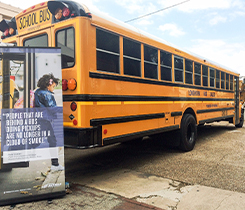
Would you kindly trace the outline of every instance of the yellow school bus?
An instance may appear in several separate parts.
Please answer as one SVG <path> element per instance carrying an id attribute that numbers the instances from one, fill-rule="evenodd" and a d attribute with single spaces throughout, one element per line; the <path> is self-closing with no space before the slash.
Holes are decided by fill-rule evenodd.
<path id="1" fill-rule="evenodd" d="M 62 53 L 62 79 L 64 119 L 65 146 L 76 148 L 87 148 L 112 144 L 146 136 L 155 135 L 174 130 L 178 131 L 180 139 L 180 148 L 185 151 L 193 150 L 197 137 L 197 126 L 216 121 L 226 120 L 238 127 L 243 127 L 242 109 L 239 98 L 239 74 L 229 69 L 198 56 L 181 50 L 166 42 L 110 17 L 92 11 L 84 5 L 71 1 L 49 1 L 28 8 L 8 21 L 3 20 L 0 24 L 4 42 L 13 43 L 18 46 L 45 47 L 61 47 Z"/>

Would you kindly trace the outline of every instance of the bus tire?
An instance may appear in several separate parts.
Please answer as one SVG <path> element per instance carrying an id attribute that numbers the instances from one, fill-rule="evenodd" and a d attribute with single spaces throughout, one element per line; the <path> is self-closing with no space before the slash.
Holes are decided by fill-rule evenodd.
<path id="1" fill-rule="evenodd" d="M 244 123 L 244 109 L 242 109 L 241 114 L 241 116 L 239 124 L 234 125 L 238 128 L 242 128 Z"/>
<path id="2" fill-rule="evenodd" d="M 197 130 L 196 121 L 193 115 L 189 114 L 184 114 L 184 115 L 181 121 L 180 138 L 180 149 L 186 152 L 193 150 L 194 147 L 196 142 L 197 136 Z"/>

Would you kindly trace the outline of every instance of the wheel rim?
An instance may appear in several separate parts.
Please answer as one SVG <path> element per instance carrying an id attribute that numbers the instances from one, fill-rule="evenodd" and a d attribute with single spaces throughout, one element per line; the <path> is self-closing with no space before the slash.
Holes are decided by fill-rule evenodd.
<path id="1" fill-rule="evenodd" d="M 192 143 L 194 140 L 194 134 L 195 136 L 194 131 L 194 130 L 191 124 L 189 124 L 187 128 L 187 139 L 189 143 Z"/>

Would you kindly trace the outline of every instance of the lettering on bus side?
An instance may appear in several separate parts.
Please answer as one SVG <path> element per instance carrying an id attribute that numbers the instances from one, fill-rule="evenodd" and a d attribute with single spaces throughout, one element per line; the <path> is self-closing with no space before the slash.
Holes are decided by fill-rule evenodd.
<path id="1" fill-rule="evenodd" d="M 218 107 L 218 104 L 207 104 L 206 106 L 207 108 Z"/>
<path id="2" fill-rule="evenodd" d="M 226 110 L 222 110 L 222 116 L 227 116 L 228 115 L 228 111 Z"/>
<path id="3" fill-rule="evenodd" d="M 191 96 L 200 96 L 200 91 L 188 90 L 188 95 Z"/>
<path id="4" fill-rule="evenodd" d="M 215 92 L 210 92 L 210 97 L 215 97 Z"/>
<path id="5" fill-rule="evenodd" d="M 51 16 L 50 11 L 47 9 L 43 9 L 45 10 L 40 10 L 36 12 L 30 14 L 20 18 L 19 25 L 20 30 L 25 28 L 28 27 L 43 23 L 50 20 Z"/>

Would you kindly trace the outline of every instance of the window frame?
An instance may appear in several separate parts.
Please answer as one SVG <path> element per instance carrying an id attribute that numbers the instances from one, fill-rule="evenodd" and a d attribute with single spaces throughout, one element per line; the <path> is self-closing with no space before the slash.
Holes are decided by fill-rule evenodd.
<path id="1" fill-rule="evenodd" d="M 230 75 L 230 90 L 234 91 L 234 76 L 232 75 Z"/>
<path id="2" fill-rule="evenodd" d="M 154 79 L 158 80 L 158 49 L 151 46 L 147 45 L 144 44 L 144 78 L 150 79 Z M 146 51 L 146 48 L 150 48 L 156 51 L 157 58 L 156 63 L 148 60 L 146 60 L 146 55 L 145 57 L 146 53 L 145 55 Z M 150 77 L 146 77 L 146 65 L 151 65 L 153 67 L 154 65 L 156 75 L 156 78 Z"/>
<path id="3" fill-rule="evenodd" d="M 205 65 L 202 65 L 202 86 L 207 87 L 209 86 L 209 73 L 208 75 L 209 72 L 209 67 Z M 204 85 L 204 78 L 208 79 L 207 80 L 207 85 Z M 205 72 L 207 70 L 207 75 L 205 74 L 204 73 L 204 67 L 208 69 L 206 69 L 205 68 Z"/>
<path id="4" fill-rule="evenodd" d="M 226 87 L 225 88 L 226 90 L 230 90 L 230 74 L 226 73 L 226 77 L 225 75 L 226 79 Z"/>
<path id="5" fill-rule="evenodd" d="M 199 63 L 194 62 L 194 85 L 199 86 L 203 85 L 202 84 L 202 73 L 201 68 L 202 70 L 202 65 Z M 196 66 L 200 66 L 200 73 L 196 72 Z M 199 77 L 200 84 L 196 84 L 196 80 L 197 82 L 196 78 Z"/>
<path id="6" fill-rule="evenodd" d="M 111 31 L 102 29 L 97 27 L 96 30 L 96 70 L 99 71 L 103 72 L 116 74 L 120 74 L 121 71 L 120 66 L 120 35 L 112 32 Z M 116 52 L 110 49 L 106 49 L 98 48 L 97 44 L 98 42 L 98 31 L 100 31 L 107 34 L 107 35 L 109 34 L 117 37 L 118 39 L 118 52 Z M 114 64 L 117 64 L 118 69 L 115 68 L 116 71 L 111 71 L 107 69 L 107 70 L 102 69 L 98 69 L 98 54 L 101 53 L 102 55 L 111 56 L 117 56 L 118 61 Z"/>
<path id="7" fill-rule="evenodd" d="M 220 74 L 221 71 L 216 69 L 215 74 L 215 88 L 216 88 L 220 89 L 221 85 L 220 86 L 221 81 Z M 219 84 L 219 87 L 217 87 L 217 84 Z M 218 75 L 218 79 L 217 77 Z M 217 75 L 217 73 L 218 73 L 218 74 Z"/>
<path id="8" fill-rule="evenodd" d="M 57 36 L 58 36 L 58 32 L 66 31 L 66 36 L 67 34 L 67 30 L 69 29 L 73 29 L 74 37 L 73 43 L 74 47 L 74 51 L 73 49 L 74 55 L 74 61 L 72 66 L 70 66 L 64 67 L 62 63 L 62 69 L 71 68 L 75 66 L 76 62 L 76 52 L 75 37 L 75 28 L 72 26 L 69 27 L 60 29 L 55 32 L 55 46 L 58 47 Z M 62 48 L 61 50 L 61 57 L 62 55 Z"/>
<path id="9" fill-rule="evenodd" d="M 221 81 L 220 87 L 221 89 L 225 89 L 225 72 L 221 71 L 220 76 L 220 83 Z M 222 77 L 222 73 L 223 75 L 223 80 Z M 223 87 L 222 85 L 223 83 Z"/>
<path id="10" fill-rule="evenodd" d="M 193 65 L 193 61 L 188 59 L 185 59 L 185 80 L 185 84 L 189 84 L 193 85 Z M 186 66 L 187 68 L 186 62 L 187 64 L 186 60 L 187 61 L 192 63 L 191 65 L 192 67 L 192 71 L 187 70 Z M 186 78 L 187 78 L 187 74 L 190 74 L 191 76 L 191 83 L 187 83 Z"/>
<path id="11" fill-rule="evenodd" d="M 172 60 L 173 56 L 173 54 L 167 51 L 161 50 L 160 51 L 160 75 L 161 73 L 160 78 L 160 80 L 163 81 L 167 81 L 172 82 L 173 80 L 172 76 L 172 72 L 173 68 L 172 69 L 173 64 Z M 163 54 L 167 55 L 171 57 L 171 63 L 170 61 L 171 66 L 169 66 L 165 63 L 163 63 L 164 59 L 163 61 L 162 56 Z M 170 80 L 163 79 L 163 75 L 165 74 L 162 74 L 164 70 L 167 70 L 165 69 L 170 70 L 170 78 L 171 76 Z"/>
<path id="12" fill-rule="evenodd" d="M 179 56 L 174 55 L 174 82 L 180 83 L 184 83 L 184 58 Z M 175 58 L 180 59 L 178 60 L 182 60 L 182 69 L 176 67 L 175 64 Z M 182 81 L 176 81 L 176 71 L 181 72 L 182 72 Z"/>
<path id="13" fill-rule="evenodd" d="M 127 76 L 142 77 L 142 64 L 141 66 L 142 60 L 141 51 L 142 51 L 141 47 L 141 43 L 135 40 L 125 37 L 123 37 L 123 56 L 122 54 L 123 58 L 123 74 Z M 125 49 L 124 45 L 125 43 L 124 41 L 126 40 L 130 42 L 132 42 L 139 45 L 140 52 L 139 57 L 141 58 L 135 57 L 130 56 L 132 55 L 128 55 L 124 54 L 125 52 L 124 48 Z M 127 73 L 125 73 L 125 59 L 132 60 L 130 61 L 138 62 L 139 66 L 139 71 L 140 75 L 135 75 Z"/>
<path id="14" fill-rule="evenodd" d="M 32 47 L 48 47 L 49 45 L 48 34 L 46 33 L 42 33 L 44 34 L 40 34 L 36 36 L 29 37 L 23 40 L 23 46 L 27 47 L 30 45 L 25 45 L 25 42 L 32 39 L 44 36 L 48 37 L 47 38 L 47 45 L 45 46 L 29 46 Z"/>
<path id="15" fill-rule="evenodd" d="M 216 73 L 214 68 L 209 68 L 209 87 L 211 87 L 215 88 L 216 86 L 215 79 L 215 75 Z M 211 79 L 213 82 L 213 86 L 211 86 Z M 213 71 L 213 76 L 211 75 L 211 71 Z"/>

